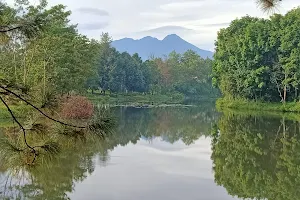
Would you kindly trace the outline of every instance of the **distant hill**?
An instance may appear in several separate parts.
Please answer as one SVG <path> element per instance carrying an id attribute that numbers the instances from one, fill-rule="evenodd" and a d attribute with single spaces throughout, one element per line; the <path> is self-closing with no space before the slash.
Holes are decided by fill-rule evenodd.
<path id="1" fill-rule="evenodd" d="M 148 36 L 138 40 L 135 40 L 131 38 L 126 38 L 118 40 L 112 42 L 112 46 L 116 48 L 119 52 L 127 52 L 130 54 L 138 53 L 143 60 L 147 60 L 150 56 L 161 57 L 165 55 L 169 55 L 173 51 L 175 51 L 182 54 L 188 50 L 192 50 L 198 53 L 201 57 L 206 58 L 213 58 L 213 52 L 201 49 L 190 43 L 184 40 L 175 34 L 172 34 L 167 36 L 162 40 Z"/>

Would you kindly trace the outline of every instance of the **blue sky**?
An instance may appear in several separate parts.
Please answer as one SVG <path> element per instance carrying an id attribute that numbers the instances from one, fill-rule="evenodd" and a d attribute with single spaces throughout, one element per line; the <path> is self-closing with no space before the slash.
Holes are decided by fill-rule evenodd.
<path id="1" fill-rule="evenodd" d="M 119 39 L 125 37 L 131 37 L 137 39 L 148 35 L 162 39 L 167 35 L 173 33 L 177 34 L 186 40 L 201 48 L 210 50 L 214 50 L 214 42 L 216 38 L 218 30 L 227 26 L 233 19 L 248 15 L 260 17 L 269 17 L 258 9 L 255 0 L 153 0 L 149 1 L 145 0 L 75 0 L 49 0 L 49 5 L 53 5 L 61 3 L 67 5 L 68 9 L 72 11 L 71 21 L 79 25 L 80 32 L 87 35 L 92 38 L 99 39 L 101 32 L 109 32 L 114 39 Z M 277 12 L 283 14 L 289 10 L 300 5 L 299 0 L 284 0 Z M 38 0 L 29 0 L 34 4 L 38 3 Z M 8 3 L 14 0 L 7 0 Z"/>

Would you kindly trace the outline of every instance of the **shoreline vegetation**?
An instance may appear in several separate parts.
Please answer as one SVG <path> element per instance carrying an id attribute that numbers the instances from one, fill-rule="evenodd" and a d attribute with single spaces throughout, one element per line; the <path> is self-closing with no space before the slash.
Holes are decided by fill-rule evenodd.
<path id="1" fill-rule="evenodd" d="M 94 103 L 94 104 L 107 105 L 131 105 L 144 106 L 148 105 L 157 106 L 163 104 L 179 104 L 183 103 L 185 98 L 184 95 L 176 93 L 177 94 L 155 94 L 153 95 L 149 94 L 135 93 L 121 94 L 115 93 L 117 94 L 108 94 L 104 95 L 96 94 L 89 94 L 87 95 L 88 99 Z"/>
<path id="2" fill-rule="evenodd" d="M 216 97 L 198 97 L 200 96 L 192 97 L 186 97 L 180 93 L 166 94 L 143 94 L 139 93 L 117 94 L 109 94 L 104 95 L 98 94 L 90 94 L 84 95 L 95 105 L 107 105 L 111 107 L 122 106 L 137 107 L 144 108 L 159 107 L 182 106 L 198 106 L 198 102 L 216 101 Z M 32 109 L 24 104 L 18 104 L 16 105 L 12 105 L 10 106 L 16 117 L 22 117 Z M 10 119 L 11 116 L 4 105 L 0 105 L 0 119 Z"/>
<path id="3" fill-rule="evenodd" d="M 197 105 L 198 102 L 209 101 L 214 101 L 218 98 L 214 97 L 202 96 L 186 96 L 180 93 L 155 94 L 131 93 L 125 94 L 121 94 L 116 93 L 112 94 L 101 95 L 93 94 L 87 94 L 87 98 L 95 104 L 115 106 L 130 106 L 153 107 L 157 107 L 175 105 Z"/>
<path id="4" fill-rule="evenodd" d="M 240 110 L 228 108 L 224 108 L 217 108 L 217 111 L 222 112 L 225 116 L 232 117 L 232 116 L 239 117 L 252 117 L 259 118 L 263 117 L 264 118 L 283 119 L 295 121 L 300 121 L 300 116 L 298 113 L 292 112 L 280 112 L 276 111 L 250 110 Z"/>
<path id="5" fill-rule="evenodd" d="M 264 102 L 251 100 L 241 99 L 225 98 L 221 98 L 216 101 L 216 106 L 218 110 L 222 111 L 227 109 L 231 109 L 239 111 L 255 111 L 259 112 L 263 111 L 287 113 L 295 113 L 299 114 L 300 112 L 300 102 L 290 102 L 282 103 Z"/>

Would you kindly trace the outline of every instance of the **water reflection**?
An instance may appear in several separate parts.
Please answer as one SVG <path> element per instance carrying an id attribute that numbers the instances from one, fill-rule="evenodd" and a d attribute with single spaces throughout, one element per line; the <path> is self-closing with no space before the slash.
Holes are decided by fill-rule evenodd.
<path id="1" fill-rule="evenodd" d="M 300 123 L 297 121 L 289 120 L 289 116 L 276 117 L 239 115 L 227 113 L 223 115 L 218 124 L 219 131 L 215 128 L 212 145 L 212 158 L 214 166 L 215 180 L 217 184 L 226 188 L 229 194 L 244 199 L 292 200 L 299 199 L 300 193 Z"/>
<path id="2" fill-rule="evenodd" d="M 300 173 L 300 124 L 296 115 L 276 115 L 265 113 L 238 113 L 226 112 L 218 115 L 213 104 L 196 107 L 177 107 L 141 109 L 128 107 L 116 108 L 112 111 L 117 118 L 117 126 L 115 132 L 101 140 L 91 137 L 81 139 L 62 136 L 58 138 L 63 146 L 60 154 L 52 157 L 44 157 L 36 167 L 28 167 L 20 164 L 18 159 L 8 155 L 6 159 L 0 160 L 0 199 L 67 199 L 78 200 L 82 199 L 131 200 L 142 200 L 162 199 L 166 200 L 197 199 L 215 200 L 250 199 L 286 200 L 299 199 Z M 11 125 L 5 123 L 0 139 L 10 136 L 9 132 Z M 0 142 L 0 152 L 5 148 Z"/>
<path id="3" fill-rule="evenodd" d="M 184 173 L 183 169 L 176 167 L 176 162 L 189 163 L 188 167 L 193 164 L 184 159 L 182 155 L 188 155 L 182 153 L 178 148 L 186 149 L 187 145 L 190 145 L 203 136 L 209 136 L 211 128 L 218 116 L 211 105 L 202 107 L 142 109 L 132 108 L 118 108 L 114 110 L 119 125 L 114 134 L 108 136 L 103 140 L 92 138 L 87 138 L 86 140 L 72 139 L 62 136 L 59 140 L 63 145 L 61 153 L 53 157 L 44 157 L 36 167 L 28 167 L 20 164 L 17 158 L 8 157 L 0 161 L 0 199 L 67 199 L 71 197 L 73 199 L 79 199 L 80 194 L 86 194 L 86 192 L 76 193 L 82 189 L 78 188 L 78 184 L 95 176 L 95 169 L 99 171 L 99 167 L 109 165 L 108 167 L 102 168 L 101 173 L 113 169 L 116 159 L 121 158 L 131 164 L 127 166 L 133 174 L 127 174 L 134 178 L 134 170 L 143 169 L 141 165 L 136 164 L 132 162 L 137 162 L 134 152 L 144 152 L 139 158 L 145 161 L 151 160 L 151 156 L 146 154 L 150 152 L 157 154 L 166 153 L 165 158 L 176 155 L 176 160 L 172 171 L 167 164 L 157 163 L 155 164 L 161 167 L 160 170 L 173 174 Z M 113 173 L 109 174 L 111 180 L 118 184 L 118 180 L 124 174 L 119 170 L 125 170 L 126 166 L 123 165 L 118 168 L 119 174 Z M 132 152 L 126 155 L 121 155 L 133 146 L 138 148 L 143 143 L 143 148 Z M 10 136 L 7 132 L 10 128 L 5 128 L 0 135 L 3 138 Z M 104 185 L 111 187 L 107 191 L 113 196 L 112 184 L 106 184 L 110 180 L 106 179 Z M 101 176 L 98 180 L 92 184 L 101 185 Z M 158 144 L 154 150 L 151 146 L 151 143 Z M 150 168 L 140 173 L 151 173 Z M 189 161 L 192 161 L 196 154 L 188 153 L 189 155 L 193 155 Z M 124 147 L 120 153 L 118 153 L 119 147 Z M 102 198 L 109 199 L 99 195 L 96 199 Z M 167 154 L 163 148 L 170 150 Z M 196 176 L 192 172 L 189 177 Z M 172 181 L 166 177 L 165 181 Z M 206 141 L 208 148 L 210 142 Z M 212 168 L 209 164 L 207 168 Z M 207 153 L 207 157 L 211 153 Z M 213 181 L 209 184 L 213 185 Z M 137 195 L 135 199 L 139 199 Z M 193 168 L 194 171 L 198 170 Z"/>

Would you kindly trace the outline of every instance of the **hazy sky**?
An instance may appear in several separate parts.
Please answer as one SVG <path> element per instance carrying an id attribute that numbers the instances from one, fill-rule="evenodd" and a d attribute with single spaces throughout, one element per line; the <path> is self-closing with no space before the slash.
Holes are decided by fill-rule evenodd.
<path id="1" fill-rule="evenodd" d="M 94 38 L 98 39 L 101 32 L 108 32 L 115 39 L 119 39 L 124 37 L 141 38 L 148 35 L 156 37 L 160 39 L 164 38 L 166 35 L 174 33 L 179 35 L 184 39 L 204 49 L 213 50 L 217 32 L 220 28 L 228 26 L 229 22 L 234 19 L 247 15 L 263 17 L 267 17 L 263 12 L 259 10 L 255 4 L 256 0 L 163 0 L 49 0 L 49 4 L 52 5 L 60 3 L 66 5 L 73 13 L 71 18 L 72 22 L 78 24 L 80 32 Z M 284 14 L 288 10 L 300 5 L 299 0 L 284 0 L 278 12 Z M 39 0 L 31 0 L 34 3 Z M 7 0 L 9 3 L 13 0 Z"/>

